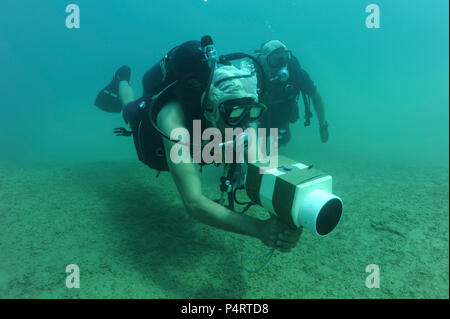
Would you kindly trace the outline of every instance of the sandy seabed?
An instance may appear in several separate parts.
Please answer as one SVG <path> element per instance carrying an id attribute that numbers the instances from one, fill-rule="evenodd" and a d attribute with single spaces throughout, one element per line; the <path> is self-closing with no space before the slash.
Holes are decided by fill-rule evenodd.
<path id="1" fill-rule="evenodd" d="M 257 273 L 249 273 L 242 267 L 241 256 L 264 256 L 269 250 L 259 240 L 229 233 L 203 225 L 188 216 L 168 173 L 162 173 L 158 179 L 155 172 L 136 162 L 105 162 L 68 165 L 41 165 L 24 167 L 10 164 L 0 166 L 0 298 L 449 298 L 449 167 L 407 167 L 403 165 L 374 165 L 362 162 L 352 163 L 335 161 L 326 168 L 333 172 L 334 190 L 344 201 L 344 215 L 337 229 L 329 236 L 320 238 L 305 230 L 297 247 L 288 254 L 276 252 L 268 265 Z M 71 263 L 80 267 L 80 289 L 66 288 L 66 267 Z M 369 263 L 380 267 L 380 288 L 368 289 L 365 285 Z M 218 197 L 218 185 L 207 170 L 204 185 L 205 193 L 212 198 Z M 249 214 L 264 218 L 268 216 L 262 208 L 252 208 Z"/>

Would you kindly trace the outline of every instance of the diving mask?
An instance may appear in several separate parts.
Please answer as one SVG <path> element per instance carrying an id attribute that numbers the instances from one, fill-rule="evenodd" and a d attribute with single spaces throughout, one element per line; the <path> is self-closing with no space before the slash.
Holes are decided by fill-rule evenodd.
<path id="1" fill-rule="evenodd" d="M 281 47 L 271 52 L 267 57 L 267 64 L 272 68 L 282 68 L 288 65 L 288 64 L 292 57 L 292 55 L 291 51 L 285 49 L 285 48 Z"/>
<path id="2" fill-rule="evenodd" d="M 222 115 L 222 117 L 225 123 L 230 126 L 235 127 L 245 122 L 246 123 L 255 121 L 261 118 L 262 114 L 268 109 L 264 104 L 255 102 L 253 98 L 241 98 L 225 101 L 219 105 L 219 109 Z"/>

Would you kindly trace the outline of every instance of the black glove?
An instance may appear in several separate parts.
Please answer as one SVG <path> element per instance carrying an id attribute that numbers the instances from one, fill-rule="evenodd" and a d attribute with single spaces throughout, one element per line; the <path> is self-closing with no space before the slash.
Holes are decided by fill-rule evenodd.
<path id="1" fill-rule="evenodd" d="M 324 123 L 320 125 L 320 135 L 322 143 L 326 143 L 328 140 L 329 135 L 328 130 L 328 123 L 325 121 Z"/>
<path id="2" fill-rule="evenodd" d="M 117 136 L 130 136 L 132 135 L 132 131 L 129 131 L 124 128 L 125 127 L 121 127 L 119 128 L 115 128 L 113 129 L 113 133 Z"/>

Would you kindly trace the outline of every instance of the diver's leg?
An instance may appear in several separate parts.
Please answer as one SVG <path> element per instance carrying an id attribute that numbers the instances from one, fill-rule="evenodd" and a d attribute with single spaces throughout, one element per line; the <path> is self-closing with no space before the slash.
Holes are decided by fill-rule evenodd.
<path id="1" fill-rule="evenodd" d="M 122 103 L 123 107 L 124 107 L 131 102 L 135 100 L 135 96 L 134 91 L 130 85 L 128 81 L 120 81 L 119 86 L 119 97 Z"/>
<path id="2" fill-rule="evenodd" d="M 131 71 L 130 67 L 124 65 L 118 69 L 115 73 L 111 82 L 104 88 L 99 92 L 94 102 L 94 104 L 103 110 L 107 112 L 118 113 L 122 112 L 124 106 L 130 102 L 134 99 L 134 94 L 129 84 L 130 80 Z"/>

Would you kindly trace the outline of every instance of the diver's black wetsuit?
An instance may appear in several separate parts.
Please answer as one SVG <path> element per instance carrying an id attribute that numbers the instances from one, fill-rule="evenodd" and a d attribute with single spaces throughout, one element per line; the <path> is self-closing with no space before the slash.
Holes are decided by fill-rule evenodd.
<path id="1" fill-rule="evenodd" d="M 276 81 L 267 83 L 265 93 L 261 100 L 261 102 L 267 105 L 269 109 L 262 122 L 260 127 L 271 128 L 279 128 L 279 146 L 284 145 L 290 140 L 290 131 L 289 124 L 296 122 L 299 118 L 298 101 L 299 97 L 302 92 L 310 97 L 316 93 L 316 86 L 306 71 L 302 69 L 297 59 L 294 56 L 288 65 L 288 69 L 290 76 L 287 82 Z"/>
<path id="2" fill-rule="evenodd" d="M 200 41 L 188 41 L 170 50 L 166 56 L 147 71 L 143 77 L 143 97 L 130 103 L 124 108 L 123 115 L 124 121 L 130 124 L 138 156 L 141 161 L 152 168 L 162 171 L 168 171 L 162 138 L 150 123 L 149 119 L 148 106 L 152 97 L 160 92 L 174 81 L 179 81 L 159 98 L 154 109 L 155 114 L 168 102 L 172 99 L 177 99 L 182 102 L 188 131 L 192 129 L 192 120 L 202 118 L 201 105 L 201 96 L 207 86 L 210 70 L 201 48 Z"/>

